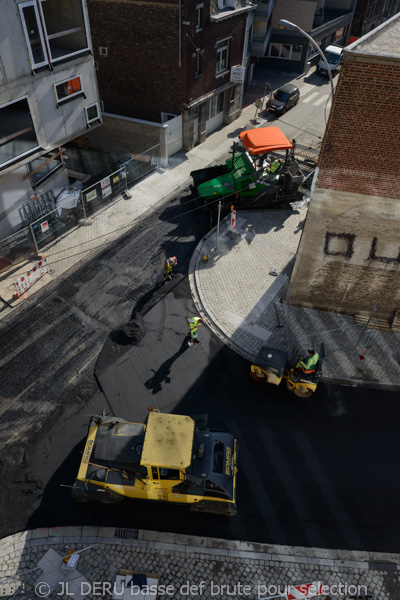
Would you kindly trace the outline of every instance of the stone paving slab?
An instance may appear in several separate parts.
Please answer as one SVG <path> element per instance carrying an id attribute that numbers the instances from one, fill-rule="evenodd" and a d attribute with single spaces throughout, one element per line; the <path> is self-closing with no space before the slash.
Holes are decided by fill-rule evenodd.
<path id="1" fill-rule="evenodd" d="M 206 319 L 211 329 L 236 352 L 253 362 L 262 346 L 267 345 L 291 352 L 297 349 L 299 353 L 305 353 L 310 346 L 318 350 L 322 341 L 325 345 L 325 358 L 323 368 L 323 380 L 355 385 L 400 390 L 400 334 L 395 332 L 384 332 L 374 331 L 371 335 L 370 348 L 364 360 L 360 358 L 368 335 L 363 326 L 356 324 L 352 316 L 294 306 L 290 304 L 290 295 L 285 284 L 290 273 L 307 212 L 305 205 L 295 210 L 277 211 L 244 211 L 240 212 L 239 235 L 233 238 L 226 235 L 216 243 L 216 228 L 199 243 L 190 263 L 189 278 L 192 293 L 197 309 Z M 224 234 L 228 231 L 229 214 L 219 227 Z M 204 253 L 209 255 L 208 263 L 202 265 L 201 258 Z M 272 268 L 278 276 L 271 275 Z"/>
<path id="2" fill-rule="evenodd" d="M 100 533 L 97 527 L 74 528 L 74 535 L 69 535 L 68 528 L 60 528 L 61 543 L 35 545 L 38 540 L 53 539 L 35 537 L 36 531 L 26 538 L 24 548 L 0 559 L 0 597 L 14 593 L 22 585 L 23 591 L 14 600 L 30 597 L 68 598 L 96 597 L 109 597 L 104 586 L 112 586 L 120 568 L 130 569 L 140 572 L 151 572 L 160 574 L 160 598 L 236 599 L 245 598 L 254 599 L 284 593 L 285 587 L 317 581 L 322 581 L 331 600 L 347 600 L 351 595 L 360 594 L 371 600 L 397 600 L 400 596 L 400 555 L 315 548 L 295 547 L 235 541 L 141 530 L 137 532 L 138 539 L 121 539 L 116 536 L 117 530 L 113 528 L 98 528 L 107 530 Z M 74 538 L 74 548 L 82 553 L 78 564 L 85 564 L 85 573 L 61 571 L 60 562 L 65 550 L 65 538 Z M 10 536 L 2 541 L 3 547 L 12 549 L 17 543 L 18 537 Z M 70 584 L 67 596 L 59 585 L 68 580 Z M 168 585 L 173 587 L 170 595 L 163 592 Z M 50 588 L 48 595 L 42 595 L 46 585 Z M 96 545 L 88 544 L 95 537 Z M 80 584 L 83 580 L 85 584 L 83 591 Z"/>

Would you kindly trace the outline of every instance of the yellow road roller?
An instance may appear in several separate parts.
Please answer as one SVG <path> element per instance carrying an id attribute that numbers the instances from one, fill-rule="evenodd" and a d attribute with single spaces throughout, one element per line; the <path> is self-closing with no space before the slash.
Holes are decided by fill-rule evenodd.
<path id="1" fill-rule="evenodd" d="M 147 423 L 133 423 L 119 417 L 93 416 L 89 423 L 89 430 L 77 478 L 71 490 L 72 498 L 78 502 L 92 502 L 108 504 L 117 503 L 127 498 L 187 505 L 194 511 L 232 516 L 236 514 L 237 442 L 232 434 L 202 426 L 189 416 L 163 413 L 152 411 L 148 414 Z"/>
<path id="2" fill-rule="evenodd" d="M 292 360 L 288 352 L 266 346 L 262 347 L 257 355 L 255 363 L 251 365 L 251 377 L 256 381 L 262 383 L 269 383 L 275 385 L 279 385 L 283 379 L 285 379 L 287 388 L 297 396 L 304 398 L 310 397 L 315 391 L 322 374 L 322 365 L 324 357 L 324 344 L 321 344 L 318 356 L 318 361 L 313 369 L 308 369 L 300 365 L 301 359 L 297 352 L 293 355 L 296 357 Z"/>

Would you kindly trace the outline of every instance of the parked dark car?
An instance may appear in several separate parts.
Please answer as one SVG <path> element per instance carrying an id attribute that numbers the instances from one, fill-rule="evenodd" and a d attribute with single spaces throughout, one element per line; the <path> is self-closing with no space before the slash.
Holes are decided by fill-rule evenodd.
<path id="1" fill-rule="evenodd" d="M 285 113 L 285 112 L 298 103 L 300 95 L 299 89 L 295 86 L 291 84 L 285 84 L 277 90 L 274 93 L 271 101 L 267 104 L 266 108 L 271 112 L 278 116 Z"/>

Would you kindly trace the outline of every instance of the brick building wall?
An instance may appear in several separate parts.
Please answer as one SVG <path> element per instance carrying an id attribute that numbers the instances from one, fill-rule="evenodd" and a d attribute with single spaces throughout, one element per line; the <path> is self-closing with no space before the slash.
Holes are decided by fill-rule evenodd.
<path id="1" fill-rule="evenodd" d="M 95 58 L 98 65 L 99 96 L 104 103 L 105 112 L 157 122 L 161 122 L 161 111 L 181 115 L 183 89 L 183 68 L 179 66 L 178 18 L 179 10 L 178 0 L 137 1 L 133 0 L 122 2 L 115 0 L 88 0 L 88 6 Z M 107 55 L 100 55 L 99 47 L 107 47 Z"/>
<path id="2" fill-rule="evenodd" d="M 182 105 L 191 99 L 200 97 L 229 82 L 229 73 L 216 78 L 216 42 L 231 37 L 229 52 L 229 66 L 241 64 L 247 13 L 216 23 L 210 23 L 210 2 L 206 1 L 203 8 L 203 28 L 196 32 L 196 0 L 188 0 L 182 4 L 181 48 L 179 44 L 179 1 L 156 0 L 130 0 L 123 2 L 116 0 L 88 0 L 88 5 L 99 86 L 100 99 L 104 102 L 105 112 L 161 123 L 161 112 L 179 115 L 182 111 Z M 195 56 L 196 48 L 201 48 L 201 77 L 195 78 L 196 60 Z M 107 55 L 100 54 L 100 47 L 107 48 Z"/>
<path id="3" fill-rule="evenodd" d="M 103 115 L 103 126 L 87 133 L 86 137 L 88 141 L 89 148 L 101 150 L 105 149 L 109 152 L 115 152 L 128 155 L 140 153 L 145 149 L 149 149 L 160 144 L 160 132 L 158 127 L 148 124 L 110 117 Z"/>
<path id="4" fill-rule="evenodd" d="M 346 56 L 336 89 L 334 102 L 321 150 L 318 176 L 290 283 L 290 294 L 294 304 L 353 314 L 369 314 L 376 303 L 380 306 L 376 315 L 391 320 L 400 305 L 400 175 L 397 141 L 400 137 L 400 107 L 397 100 L 400 96 L 400 59 L 355 54 Z"/>
<path id="5" fill-rule="evenodd" d="M 203 15 L 204 24 L 201 30 L 196 33 L 196 2 L 190 2 L 188 6 L 188 20 L 191 24 L 184 27 L 185 50 L 187 65 L 187 87 L 184 102 L 188 102 L 190 98 L 198 98 L 229 82 L 230 78 L 230 72 L 222 76 L 216 76 L 216 43 L 230 37 L 229 48 L 229 67 L 242 64 L 243 42 L 245 35 L 247 13 L 216 23 L 209 23 L 210 1 L 204 2 Z M 196 61 L 195 52 L 197 47 L 201 50 L 200 67 L 201 76 L 196 79 L 195 74 Z"/>
<path id="6" fill-rule="evenodd" d="M 340 190 L 400 199 L 400 170 L 397 146 L 400 130 L 400 62 L 371 61 L 352 59 L 345 62 L 336 88 L 334 108 L 330 116 L 321 151 L 319 163 L 320 169 L 317 185 L 321 188 Z"/>

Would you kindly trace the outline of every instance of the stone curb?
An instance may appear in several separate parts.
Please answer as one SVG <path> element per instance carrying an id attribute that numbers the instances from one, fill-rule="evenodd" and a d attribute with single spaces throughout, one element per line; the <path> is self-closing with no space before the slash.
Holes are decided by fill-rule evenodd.
<path id="1" fill-rule="evenodd" d="M 250 559 L 260 561 L 273 561 L 287 563 L 328 567 L 332 570 L 345 567 L 354 570 L 370 571 L 381 570 L 400 570 L 400 554 L 286 546 L 236 541 L 152 531 L 136 530 L 122 530 L 126 532 L 135 532 L 137 539 L 121 539 L 117 534 L 118 529 L 111 527 L 97 527 L 84 526 L 80 527 L 63 527 L 31 530 L 14 534 L 0 540 L 0 559 L 4 559 L 9 555 L 24 549 L 66 543 L 86 546 L 94 544 L 129 546 L 151 551 L 172 551 L 190 555 L 196 554 L 196 558 L 211 559 L 217 556 L 229 559 Z"/>
<path id="2" fill-rule="evenodd" d="M 231 340 L 218 325 L 218 322 L 210 309 L 206 304 L 202 293 L 196 279 L 196 269 L 199 269 L 200 261 L 202 254 L 202 248 L 215 233 L 215 227 L 204 236 L 197 246 L 192 256 L 189 266 L 189 271 L 188 276 L 192 295 L 194 303 L 200 315 L 206 318 L 207 324 L 214 334 L 218 336 L 223 343 L 229 347 L 235 352 L 251 362 L 254 362 L 255 356 L 251 354 L 243 347 L 231 341 Z M 366 381 L 349 377 L 349 378 L 330 376 L 321 376 L 321 382 L 352 387 L 367 387 L 371 389 L 390 391 L 400 391 L 400 385 L 378 382 Z M 229 214 L 221 220 L 221 224 L 229 219 Z"/>
<path id="3" fill-rule="evenodd" d="M 200 315 L 206 318 L 207 324 L 214 334 L 218 336 L 224 344 L 231 348 L 235 352 L 239 354 L 249 361 L 254 361 L 254 356 L 250 354 L 243 348 L 233 343 L 218 325 L 217 319 L 205 304 L 201 290 L 197 284 L 195 272 L 199 267 L 202 251 L 202 247 L 214 233 L 215 227 L 209 232 L 207 233 L 197 246 L 192 256 L 189 266 L 189 280 L 192 296 L 196 307 Z M 229 214 L 220 222 L 223 223 L 229 219 Z"/>

